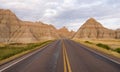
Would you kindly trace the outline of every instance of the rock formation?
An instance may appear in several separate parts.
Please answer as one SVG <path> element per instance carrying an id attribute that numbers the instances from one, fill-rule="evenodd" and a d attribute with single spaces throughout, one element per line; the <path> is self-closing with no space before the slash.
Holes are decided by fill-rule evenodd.
<path id="1" fill-rule="evenodd" d="M 119 39 L 120 39 L 120 29 L 117 29 L 116 32 L 116 38 Z"/>
<path id="2" fill-rule="evenodd" d="M 72 31 L 69 31 L 65 26 L 61 28 L 57 31 L 60 37 L 63 38 L 71 38 L 74 34 L 76 32 Z"/>
<path id="3" fill-rule="evenodd" d="M 0 9 L 0 42 L 9 43 L 17 43 L 15 42 L 22 43 L 28 43 L 41 41 L 55 39 L 59 38 L 59 36 L 56 31 L 57 31 L 52 25 L 48 25 L 41 22 L 34 22 L 36 23 L 32 22 L 22 21 L 16 17 L 16 15 L 9 10 Z"/>
<path id="4" fill-rule="evenodd" d="M 0 9 L 0 42 L 7 42 L 11 39 L 9 38 L 12 38 L 13 34 L 17 31 L 18 31 L 19 28 L 21 28 L 20 22 L 22 22 L 14 15 L 16 14 L 11 13 L 11 11 L 10 10 L 6 10 Z"/>
<path id="5" fill-rule="evenodd" d="M 93 38 L 93 39 L 114 38 L 120 39 L 120 29 L 117 29 L 116 31 L 108 29 L 104 27 L 98 22 L 95 19 L 91 18 L 86 21 L 79 29 L 76 33 L 74 31 L 70 31 L 65 27 L 62 28 L 58 30 L 53 26 L 51 25 L 45 24 L 41 22 L 37 22 L 21 21 L 21 20 L 17 18 L 15 14 L 9 10 L 0 9 L 0 44 L 1 42 L 4 43 L 30 43 L 35 42 L 48 40 L 57 39 L 61 37 L 62 38 L 72 38 L 70 37 L 76 38 L 80 38 L 78 39 L 82 38 L 86 39 Z"/>
<path id="6" fill-rule="evenodd" d="M 116 34 L 115 36 L 115 31 L 108 29 L 102 26 L 102 24 L 101 24 L 94 19 L 92 18 L 89 19 L 82 25 L 74 36 L 73 38 L 78 38 L 91 39 L 104 39 L 115 38 Z"/>

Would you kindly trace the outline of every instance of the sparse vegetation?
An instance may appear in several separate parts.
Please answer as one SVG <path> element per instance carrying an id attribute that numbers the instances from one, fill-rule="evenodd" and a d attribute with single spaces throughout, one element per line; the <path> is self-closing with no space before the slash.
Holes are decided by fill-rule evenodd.
<path id="1" fill-rule="evenodd" d="M 117 39 L 113 40 L 112 38 L 112 40 L 102 39 L 96 40 L 97 39 L 89 40 L 88 41 L 94 44 L 90 44 L 85 42 L 87 40 L 82 39 L 78 40 L 80 39 L 75 39 L 73 40 L 87 46 L 92 49 L 100 51 L 109 55 L 116 56 L 114 57 L 120 58 L 120 39 L 115 40 Z M 96 45 L 98 44 L 102 44 L 104 47 L 104 44 L 106 48 L 108 45 L 108 49 L 101 47 L 101 45 L 99 46 Z"/>
<path id="2" fill-rule="evenodd" d="M 85 43 L 92 44 L 93 44 L 93 43 L 89 41 L 85 41 Z"/>
<path id="3" fill-rule="evenodd" d="M 116 48 L 117 49 L 113 50 L 117 52 L 120 53 L 120 48 Z"/>
<path id="4" fill-rule="evenodd" d="M 13 44 L 5 45 L 4 47 L 0 47 L 0 60 L 2 60 L 10 57 L 23 52 L 26 51 L 34 49 L 37 47 L 41 46 L 45 46 L 44 45 L 49 43 L 50 42 L 52 41 L 50 40 L 51 41 L 47 41 L 40 43 L 42 42 L 38 43 L 34 43 L 24 44 Z"/>
<path id="5" fill-rule="evenodd" d="M 100 43 L 99 43 L 97 44 L 96 45 L 96 46 L 109 50 L 111 49 L 108 45 Z"/>

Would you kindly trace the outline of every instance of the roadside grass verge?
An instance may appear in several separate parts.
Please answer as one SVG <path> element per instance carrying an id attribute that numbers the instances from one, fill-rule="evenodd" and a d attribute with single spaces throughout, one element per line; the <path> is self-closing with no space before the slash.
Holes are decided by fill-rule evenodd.
<path id="1" fill-rule="evenodd" d="M 104 49 L 114 51 L 118 53 L 120 53 L 120 48 L 116 48 L 114 49 L 109 46 L 110 45 L 99 43 L 95 44 L 89 41 L 84 41 L 84 43 L 96 45 L 97 46 Z"/>
<path id="2" fill-rule="evenodd" d="M 116 48 L 114 49 L 110 47 L 109 46 L 109 45 L 101 43 L 91 41 L 87 41 L 87 42 L 84 40 L 74 39 L 74 41 L 75 41 L 89 47 L 90 48 L 101 52 L 105 53 L 109 55 L 116 56 L 114 57 L 120 58 L 120 48 Z"/>
<path id="3" fill-rule="evenodd" d="M 0 47 L 0 65 L 3 60 L 3 63 L 5 59 L 8 59 L 15 56 L 15 58 L 22 55 L 35 50 L 53 41 L 51 40 L 48 41 L 36 43 L 22 44 L 18 44 L 16 43 L 7 45 Z"/>

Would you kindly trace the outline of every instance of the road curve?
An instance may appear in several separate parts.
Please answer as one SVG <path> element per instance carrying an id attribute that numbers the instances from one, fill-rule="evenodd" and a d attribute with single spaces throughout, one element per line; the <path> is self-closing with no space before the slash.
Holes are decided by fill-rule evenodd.
<path id="1" fill-rule="evenodd" d="M 106 58 L 103 56 L 101 56 L 102 54 L 97 53 L 92 50 L 88 49 L 90 48 L 85 47 L 82 45 L 70 40 L 66 39 L 61 39 L 63 40 L 58 40 L 50 44 L 42 49 L 36 51 L 36 52 L 28 54 L 27 57 L 23 58 L 24 59 L 20 58 L 17 60 L 15 60 L 2 66 L 0 66 L 0 72 L 120 72 L 120 66 L 119 62 L 115 61 L 116 60 L 112 61 L 110 59 Z"/>

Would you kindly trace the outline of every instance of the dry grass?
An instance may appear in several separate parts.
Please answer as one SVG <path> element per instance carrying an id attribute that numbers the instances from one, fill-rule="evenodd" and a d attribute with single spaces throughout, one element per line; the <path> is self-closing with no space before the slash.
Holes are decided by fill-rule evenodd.
<path id="1" fill-rule="evenodd" d="M 3 47 L 7 44 L 0 43 L 0 47 Z"/>
<path id="2" fill-rule="evenodd" d="M 107 50 L 103 48 L 101 48 L 95 45 L 99 43 L 106 44 L 112 48 L 112 49 L 119 48 L 120 48 L 120 40 L 95 40 L 97 39 L 91 40 L 85 40 L 81 39 L 83 40 L 78 39 L 74 39 L 74 41 L 78 42 L 89 47 L 93 49 L 98 50 L 104 53 L 114 56 L 118 58 L 120 58 L 120 53 L 114 52 L 116 51 L 108 50 Z M 92 43 L 93 44 L 85 43 L 85 41 L 87 41 L 88 41 Z"/>
<path id="3" fill-rule="evenodd" d="M 12 44 L 13 45 L 10 44 L 6 46 L 4 46 L 2 47 L 1 45 L 0 50 L 0 64 L 2 64 L 9 61 L 21 56 L 25 54 L 40 48 L 41 47 L 53 41 L 51 40 L 49 41 L 47 41 L 38 43 L 24 44 L 19 44 L 21 45 L 15 44 L 14 45 Z"/>
<path id="4" fill-rule="evenodd" d="M 109 47 L 113 49 L 120 48 L 120 40 L 90 40 L 91 42 L 96 43 L 100 43 L 107 44 Z"/>
<path id="5" fill-rule="evenodd" d="M 108 45 L 109 47 L 113 49 L 120 48 L 120 39 L 98 39 L 100 40 L 95 39 L 83 40 L 85 39 L 80 40 L 78 39 L 74 39 L 77 41 L 83 41 L 81 42 L 87 41 L 91 42 L 95 44 L 101 43 L 104 44 Z"/>

